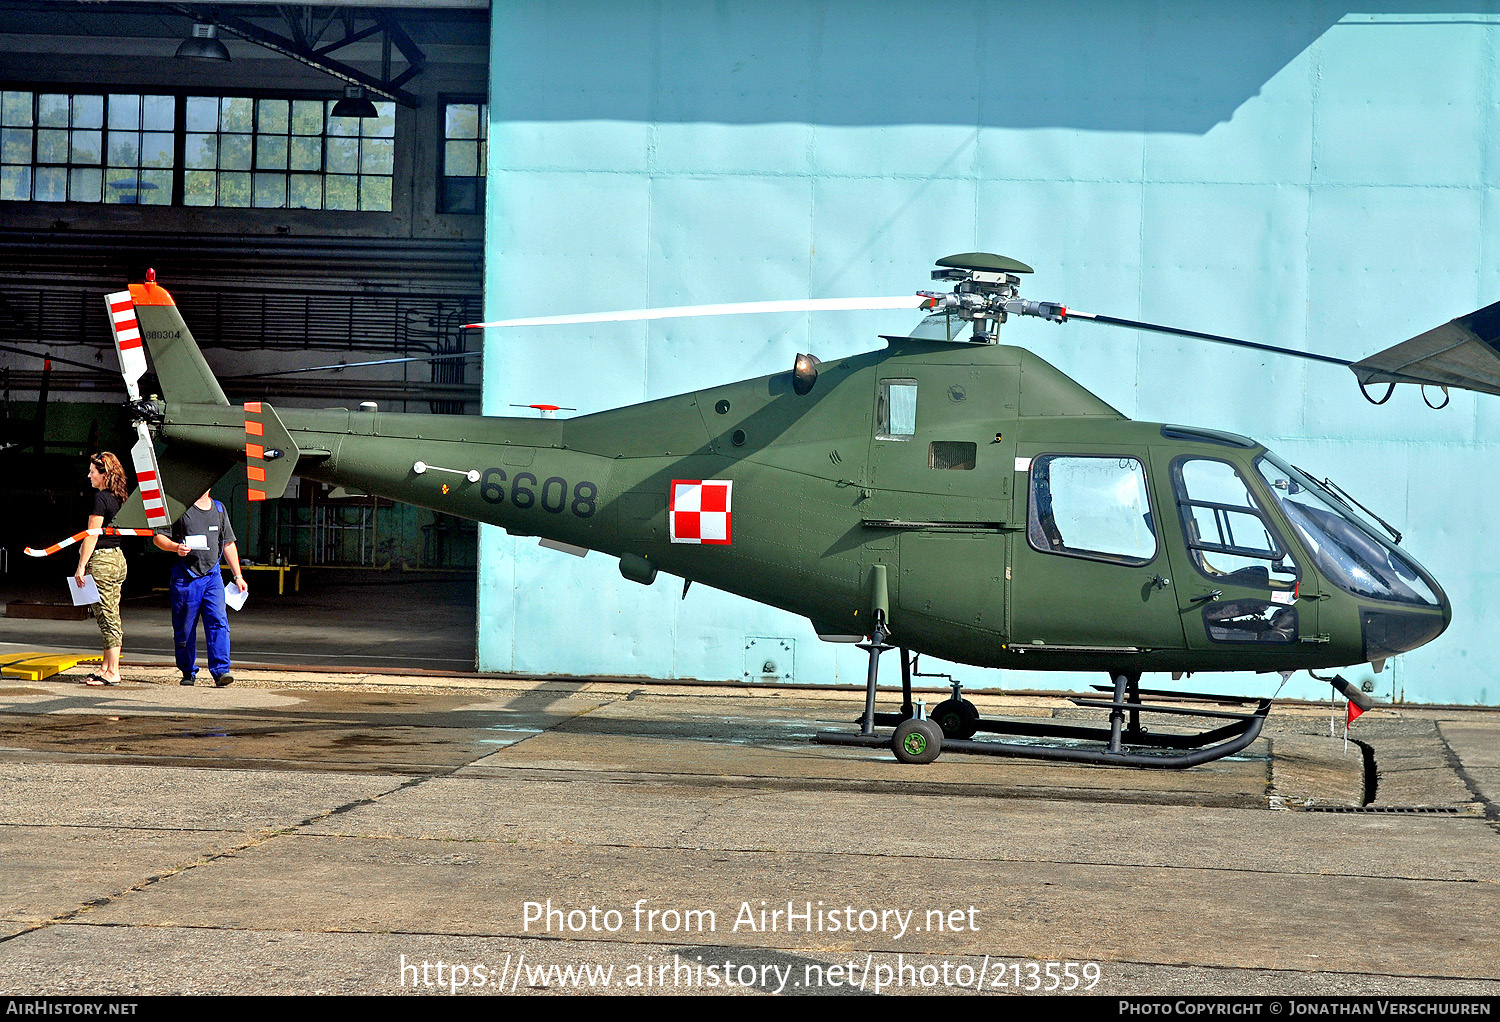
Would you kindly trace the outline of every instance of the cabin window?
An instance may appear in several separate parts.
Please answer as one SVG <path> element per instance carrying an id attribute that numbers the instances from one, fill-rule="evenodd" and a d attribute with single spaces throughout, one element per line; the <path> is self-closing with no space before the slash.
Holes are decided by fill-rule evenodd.
<path id="1" fill-rule="evenodd" d="M 973 470 L 976 464 L 977 452 L 977 445 L 973 442 L 943 441 L 934 441 L 929 444 L 928 466 L 932 469 L 949 470 Z"/>
<path id="2" fill-rule="evenodd" d="M 1144 566 L 1156 557 L 1157 548 L 1143 463 L 1134 457 L 1045 455 L 1032 459 L 1028 516 L 1028 539 L 1032 547 L 1041 551 Z"/>
<path id="3" fill-rule="evenodd" d="M 1181 519 L 1194 565 L 1206 576 L 1217 582 L 1263 588 L 1289 590 L 1294 588 L 1299 574 L 1295 563 L 1285 549 L 1240 474 L 1230 463 L 1213 459 L 1183 458 L 1174 463 L 1173 476 Z"/>
<path id="4" fill-rule="evenodd" d="M 1211 602 L 1204 609 L 1204 620 L 1207 633 L 1211 640 L 1223 642 L 1289 643 L 1298 641 L 1299 635 L 1298 613 L 1294 606 L 1280 605 L 1257 599 L 1241 599 L 1224 602 Z"/>
<path id="5" fill-rule="evenodd" d="M 892 440 L 907 440 L 916 433 L 917 383 L 913 380 L 882 380 L 879 385 L 876 413 L 877 439 Z"/>

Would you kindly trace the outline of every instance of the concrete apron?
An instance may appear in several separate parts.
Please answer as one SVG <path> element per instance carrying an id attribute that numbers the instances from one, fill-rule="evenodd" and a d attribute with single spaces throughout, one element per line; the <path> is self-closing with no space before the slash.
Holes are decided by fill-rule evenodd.
<path id="1" fill-rule="evenodd" d="M 433 964 L 442 959 L 448 988 L 506 989 L 566 992 L 588 984 L 528 970 L 554 965 L 614 967 L 607 988 L 621 992 L 924 992 L 1044 988 L 1096 963 L 1091 993 L 1500 992 L 1493 921 L 1500 909 L 1500 870 L 1493 810 L 1495 712 L 1375 710 L 1354 727 L 1371 752 L 1329 737 L 1327 711 L 1274 712 L 1265 736 L 1240 757 L 1177 773 L 946 755 L 928 767 L 896 764 L 887 752 L 812 745 L 813 730 L 853 726 L 859 694 L 615 683 L 301 675 L 249 672 L 231 689 L 181 688 L 137 668 L 121 689 L 86 690 L 70 679 L 0 688 L 0 848 L 6 879 L 0 907 L 0 983 L 9 992 L 386 992 L 438 990 Z M 985 713 L 1075 714 L 1053 699 L 976 695 Z M 1376 808 L 1407 812 L 1319 812 L 1364 803 L 1373 760 Z"/>

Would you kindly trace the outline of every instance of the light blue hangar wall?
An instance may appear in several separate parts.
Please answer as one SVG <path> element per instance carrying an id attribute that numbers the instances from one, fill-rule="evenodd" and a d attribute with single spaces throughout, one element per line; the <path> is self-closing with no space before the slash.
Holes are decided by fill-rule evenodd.
<path id="1" fill-rule="evenodd" d="M 1090 310 L 1357 358 L 1500 298 L 1500 140 L 1496 77 L 1500 5 L 1140 2 L 670 2 L 494 0 L 488 202 L 487 313 L 490 318 L 744 300 L 903 294 L 928 286 L 932 260 L 957 251 L 996 251 L 1036 266 L 1026 293 Z M 1347 370 L 1093 325 L 1012 321 L 1003 339 L 1032 348 L 1130 416 L 1228 429 L 1258 438 L 1296 463 L 1334 478 L 1405 533 L 1405 546 L 1441 580 L 1456 608 L 1451 629 L 1434 644 L 1395 660 L 1379 677 L 1355 668 L 1385 698 L 1461 703 L 1500 702 L 1494 666 L 1500 604 L 1500 399 L 1460 393 L 1439 413 L 1407 387 L 1381 408 L 1366 403 Z M 687 593 L 665 575 L 650 589 L 621 580 L 613 557 L 577 559 L 486 528 L 482 538 L 479 657 L 483 670 L 723 679 L 756 676 L 766 658 L 800 682 L 862 682 L 864 654 L 819 643 L 806 621 L 700 586 Z M 485 411 L 508 415 L 511 403 L 550 402 L 588 412 L 788 368 L 799 349 L 829 358 L 868 349 L 916 321 L 906 312 L 674 321 L 489 333 L 485 353 Z M 1076 687 L 1099 678 L 954 669 L 969 686 Z M 1269 695 L 1276 676 L 1195 677 L 1193 685 Z M 1298 675 L 1282 694 L 1324 698 L 1329 689 Z"/>

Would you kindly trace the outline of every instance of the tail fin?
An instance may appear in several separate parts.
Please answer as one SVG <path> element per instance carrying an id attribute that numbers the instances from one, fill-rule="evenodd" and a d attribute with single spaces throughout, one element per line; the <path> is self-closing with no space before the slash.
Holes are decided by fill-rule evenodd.
<path id="1" fill-rule="evenodd" d="M 139 398 L 138 380 L 147 370 L 142 341 L 150 352 L 164 399 L 174 403 L 228 406 L 228 401 L 204 359 L 170 294 L 155 282 L 154 272 L 148 272 L 146 283 L 129 285 L 128 291 L 108 295 L 107 303 L 127 391 L 133 400 Z M 215 483 L 235 464 L 230 458 L 206 452 L 193 452 L 191 456 L 169 449 L 159 455 L 145 420 L 139 418 L 135 424 L 139 439 L 131 451 L 138 484 L 117 515 L 114 524 L 123 527 L 162 527 L 177 519 L 188 506 Z"/>
<path id="2" fill-rule="evenodd" d="M 154 281 L 154 275 L 150 275 L 144 284 L 130 284 L 129 289 L 141 335 L 150 351 L 164 400 L 174 403 L 190 403 L 228 406 L 229 402 L 209 368 L 169 293 Z"/>

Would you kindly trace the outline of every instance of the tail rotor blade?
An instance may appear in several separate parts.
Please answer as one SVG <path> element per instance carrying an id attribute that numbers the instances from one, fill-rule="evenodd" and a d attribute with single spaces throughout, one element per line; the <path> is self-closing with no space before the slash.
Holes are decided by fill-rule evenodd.
<path id="1" fill-rule="evenodd" d="M 139 380 L 148 370 L 141 332 L 131 292 L 127 290 L 110 294 L 106 298 L 110 324 L 127 393 L 132 401 L 140 400 Z M 135 423 L 138 439 L 131 449 L 131 458 L 149 527 L 158 528 L 169 525 L 155 449 L 147 424 L 142 420 Z"/>
<path id="2" fill-rule="evenodd" d="M 131 457 L 144 507 L 148 525 L 154 528 L 161 528 L 170 525 L 163 493 L 159 467 L 154 446 L 147 425 L 143 422 L 137 424 L 138 441 L 131 447 Z"/>
<path id="3" fill-rule="evenodd" d="M 131 294 L 128 290 L 111 294 L 106 297 L 111 329 L 127 391 L 132 400 L 140 399 L 139 380 L 147 371 L 147 364 L 140 330 Z"/>
<path id="4" fill-rule="evenodd" d="M 748 314 L 829 311 L 856 311 L 919 308 L 928 300 L 922 296 L 912 296 L 766 301 L 654 308 L 608 312 L 532 317 L 466 324 L 464 328 L 513 327 L 618 322 Z"/>

